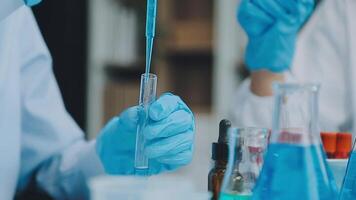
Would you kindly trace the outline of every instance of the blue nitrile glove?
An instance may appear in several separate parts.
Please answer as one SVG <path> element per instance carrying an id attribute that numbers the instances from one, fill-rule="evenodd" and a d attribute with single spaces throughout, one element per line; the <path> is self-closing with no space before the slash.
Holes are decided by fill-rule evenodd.
<path id="1" fill-rule="evenodd" d="M 29 6 L 33 6 L 41 2 L 41 0 L 24 0 L 26 5 Z"/>
<path id="2" fill-rule="evenodd" d="M 146 139 L 148 140 L 145 152 L 149 159 L 149 175 L 157 174 L 164 171 L 176 169 L 187 164 L 191 161 L 193 152 L 195 129 L 194 117 L 193 114 L 184 102 L 177 96 L 170 94 L 165 94 L 152 104 L 149 110 L 150 121 L 144 132 Z M 132 107 L 123 112 L 120 116 L 111 120 L 102 131 L 97 140 L 97 152 L 107 173 L 118 175 L 130 175 L 134 174 L 135 147 L 138 118 L 138 111 L 139 107 Z"/>
<path id="3" fill-rule="evenodd" d="M 274 72 L 281 72 L 287 70 L 291 65 L 294 54 L 297 35 L 300 29 L 306 20 L 311 14 L 314 8 L 314 0 L 242 0 L 242 1 L 238 10 L 238 20 L 247 34 L 249 39 L 246 51 L 245 60 L 248 67 L 252 71 L 261 70 L 265 69 Z"/>

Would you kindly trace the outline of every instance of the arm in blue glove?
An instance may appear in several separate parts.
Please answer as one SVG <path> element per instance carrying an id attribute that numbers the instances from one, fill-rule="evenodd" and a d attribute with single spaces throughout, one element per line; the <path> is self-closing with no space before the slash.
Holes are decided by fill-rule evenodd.
<path id="1" fill-rule="evenodd" d="M 286 70 L 290 67 L 294 54 L 297 35 L 300 29 L 313 10 L 314 6 L 314 0 L 242 0 L 238 12 L 238 19 L 241 25 L 247 33 L 249 39 L 246 51 L 245 60 L 247 65 L 251 71 L 262 70 L 268 70 L 272 72 L 281 72 Z"/>
<path id="2" fill-rule="evenodd" d="M 164 171 L 170 170 L 174 170 L 189 163 L 192 158 L 194 142 L 195 127 L 193 114 L 184 102 L 178 97 L 171 94 L 165 94 L 152 104 L 149 111 L 150 121 L 144 132 L 146 138 L 148 142 L 145 152 L 149 159 L 149 174 L 157 174 Z M 97 140 L 97 152 L 107 173 L 121 175 L 130 175 L 134 173 L 135 144 L 136 140 L 136 133 L 138 121 L 138 107 L 132 107 L 123 112 L 120 116 L 115 118 L 108 123 Z"/>

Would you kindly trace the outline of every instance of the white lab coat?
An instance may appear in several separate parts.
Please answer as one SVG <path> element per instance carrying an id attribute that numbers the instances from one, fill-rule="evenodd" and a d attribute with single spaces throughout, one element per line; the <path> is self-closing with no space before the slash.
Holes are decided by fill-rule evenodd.
<path id="1" fill-rule="evenodd" d="M 298 40 L 296 52 L 293 65 L 290 71 L 286 73 L 287 80 L 293 82 L 320 82 L 322 86 L 320 93 L 319 110 L 320 108 L 320 122 L 321 130 L 330 131 L 352 131 L 352 127 L 356 127 L 355 119 L 356 107 L 356 4 L 356 0 L 324 0 L 315 12 L 300 34 Z M 245 80 L 237 92 L 233 104 L 232 119 L 236 126 L 246 126 L 271 127 L 272 110 L 273 104 L 273 97 L 259 97 L 253 94 L 250 90 L 250 80 Z"/>
<path id="2" fill-rule="evenodd" d="M 84 140 L 82 132 L 64 108 L 61 96 L 52 69 L 52 63 L 50 55 L 39 30 L 32 13 L 29 8 L 23 6 L 0 23 L 0 200 L 12 200 L 16 192 L 23 190 L 30 183 L 34 183 L 57 199 L 83 199 L 85 194 L 85 181 L 91 176 L 103 173 L 103 169 L 95 151 L 95 142 L 88 143 Z"/>

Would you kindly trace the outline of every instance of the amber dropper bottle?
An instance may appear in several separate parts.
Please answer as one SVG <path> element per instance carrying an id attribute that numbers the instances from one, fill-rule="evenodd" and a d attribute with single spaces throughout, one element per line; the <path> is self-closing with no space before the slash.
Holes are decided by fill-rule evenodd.
<path id="1" fill-rule="evenodd" d="M 218 200 L 219 194 L 223 180 L 226 169 L 226 167 L 228 160 L 228 143 L 227 145 L 228 137 L 228 130 L 231 126 L 231 122 L 228 120 L 223 120 L 220 122 L 219 129 L 219 135 L 218 142 L 212 144 L 212 159 L 214 162 L 214 166 L 209 173 L 208 180 L 208 189 L 213 195 L 213 196 L 212 200 Z"/>

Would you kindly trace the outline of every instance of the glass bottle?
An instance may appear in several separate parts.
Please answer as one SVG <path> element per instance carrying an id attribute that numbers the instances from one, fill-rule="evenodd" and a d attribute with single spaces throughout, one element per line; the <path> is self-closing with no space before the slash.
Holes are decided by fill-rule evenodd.
<path id="1" fill-rule="evenodd" d="M 228 158 L 228 130 L 231 126 L 231 122 L 228 120 L 222 120 L 219 125 L 219 135 L 218 142 L 212 144 L 212 159 L 214 162 L 214 166 L 209 173 L 208 178 L 208 189 L 212 194 L 213 195 L 212 200 L 218 200 L 218 195 L 219 195 L 223 179 L 226 169 Z"/>
<path id="2" fill-rule="evenodd" d="M 212 200 L 218 200 L 219 195 L 225 173 L 226 171 L 227 161 L 219 160 L 214 162 L 214 167 L 209 173 L 208 182 L 208 189 L 212 194 Z"/>
<path id="3" fill-rule="evenodd" d="M 294 84 L 274 84 L 275 100 L 275 105 L 273 115 L 273 125 L 271 139 L 267 152 L 264 165 L 261 174 L 254 190 L 252 199 L 257 200 L 324 200 L 333 200 L 337 199 L 337 193 L 336 184 L 329 168 L 326 162 L 326 156 L 321 145 L 318 124 L 318 95 L 320 86 L 315 84 L 298 85 Z"/>
<path id="4" fill-rule="evenodd" d="M 267 145 L 268 139 L 268 129 L 252 128 L 232 128 L 229 132 L 229 158 L 227 170 L 225 174 L 220 196 L 219 200 L 248 200 L 251 198 L 252 192 L 259 174 L 262 167 L 264 154 Z"/>

